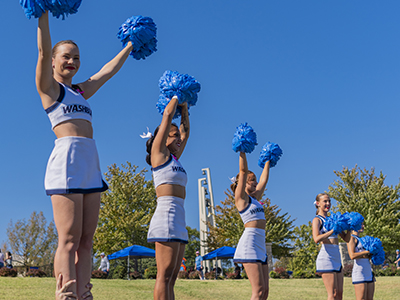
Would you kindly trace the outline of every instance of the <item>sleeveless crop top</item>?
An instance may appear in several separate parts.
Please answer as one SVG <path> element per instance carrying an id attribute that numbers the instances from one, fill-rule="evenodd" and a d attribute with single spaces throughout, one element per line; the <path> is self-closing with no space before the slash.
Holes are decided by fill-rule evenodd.
<path id="1" fill-rule="evenodd" d="M 322 222 L 321 226 L 320 227 L 319 232 L 320 234 L 324 234 L 325 233 L 329 231 L 325 228 L 324 224 L 325 226 L 325 219 L 326 221 L 325 217 L 318 215 L 315 216 L 320 219 Z M 338 238 L 338 236 L 334 234 L 331 235 L 327 238 L 329 239 L 333 239 Z"/>
<path id="2" fill-rule="evenodd" d="M 166 184 L 173 184 L 183 186 L 185 187 L 187 182 L 187 176 L 186 172 L 176 157 L 171 154 L 171 155 L 167 162 L 155 168 L 152 168 L 153 176 L 153 180 L 156 189 L 159 185 Z"/>
<path id="3" fill-rule="evenodd" d="M 355 253 L 361 252 L 366 250 L 362 245 L 358 236 L 352 235 L 352 238 L 353 236 L 356 240 Z"/>
<path id="4" fill-rule="evenodd" d="M 82 119 L 87 121 L 92 122 L 92 111 L 89 104 L 83 97 L 79 92 L 59 82 L 60 88 L 60 94 L 56 102 L 45 110 L 50 120 L 53 129 L 59 124 L 65 121 L 75 119 Z"/>
<path id="5" fill-rule="evenodd" d="M 249 203 L 247 207 L 243 210 L 239 212 L 243 222 L 245 224 L 251 221 L 258 220 L 265 220 L 264 207 L 254 198 L 248 195 L 249 199 Z"/>

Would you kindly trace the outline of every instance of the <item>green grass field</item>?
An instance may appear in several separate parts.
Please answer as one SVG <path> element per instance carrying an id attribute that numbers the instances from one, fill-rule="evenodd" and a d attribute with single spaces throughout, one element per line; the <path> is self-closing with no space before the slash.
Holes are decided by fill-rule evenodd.
<path id="1" fill-rule="evenodd" d="M 236 300 L 250 299 L 251 291 L 249 280 L 208 280 L 204 281 L 194 280 L 178 280 L 175 289 L 177 300 L 207 299 L 214 300 Z M 153 299 L 152 294 L 155 280 L 106 280 L 94 279 L 92 282 L 94 286 L 93 291 L 94 299 L 99 300 L 148 300 Z M 0 299 L 18 299 L 41 300 L 54 299 L 55 278 L 18 278 L 0 277 Z M 288 299 L 293 300 L 322 299 L 326 299 L 326 294 L 322 279 L 270 279 L 270 294 L 269 299 L 274 300 L 281 300 Z M 400 276 L 394 277 L 378 277 L 376 283 L 375 300 L 395 300 L 400 299 Z M 344 289 L 344 300 L 355 299 L 354 289 L 349 278 L 345 278 Z"/>

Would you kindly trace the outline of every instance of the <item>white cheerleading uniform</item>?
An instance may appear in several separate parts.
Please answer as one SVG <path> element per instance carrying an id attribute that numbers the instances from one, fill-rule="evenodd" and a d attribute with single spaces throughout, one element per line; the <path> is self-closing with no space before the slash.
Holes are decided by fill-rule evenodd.
<path id="1" fill-rule="evenodd" d="M 250 227 L 246 227 L 240 239 L 235 252 L 233 261 L 239 263 L 255 263 L 259 262 L 263 264 L 267 264 L 267 257 L 265 243 L 265 229 L 255 228 Z M 264 207 L 254 198 L 249 196 L 249 203 L 247 207 L 243 210 L 239 212 L 244 224 L 256 220 L 265 220 Z"/>
<path id="2" fill-rule="evenodd" d="M 100 192 L 107 190 L 108 186 L 102 179 L 97 149 L 94 140 L 90 138 L 73 136 L 67 136 L 55 140 L 55 146 L 51 154 L 47 165 L 45 179 L 45 187 L 47 195 L 76 193 L 81 194 Z M 65 85 L 60 83 L 60 95 L 56 102 L 46 110 L 53 128 L 63 122 L 74 119 L 83 119 L 91 122 L 92 112 L 89 105 L 80 93 Z"/>
<path id="3" fill-rule="evenodd" d="M 154 214 L 151 220 L 147 237 L 147 241 L 151 243 L 158 242 L 178 242 L 186 244 L 188 243 L 188 233 L 186 229 L 184 203 L 184 199 L 173 196 L 163 196 L 157 198 L 157 206 Z M 153 174 L 153 179 L 155 187 L 164 184 L 174 184 L 186 187 L 187 177 L 186 172 L 178 160 L 173 155 L 172 154 L 167 162 L 155 168 L 152 168 Z"/>
<path id="4" fill-rule="evenodd" d="M 316 273 L 320 273 L 341 272 L 342 268 L 341 259 L 339 248 L 339 245 L 333 244 L 322 244 L 316 260 Z M 325 222 L 325 218 L 317 214 L 317 217 L 322 221 L 322 225 L 320 227 L 319 233 L 322 234 L 328 231 L 324 226 Z M 337 235 L 332 234 L 329 239 L 337 238 Z"/>
<path id="5" fill-rule="evenodd" d="M 374 277 L 372 271 L 370 260 L 367 258 L 358 258 L 354 260 L 352 272 L 352 284 L 367 283 L 374 282 Z M 360 253 L 358 252 L 366 251 L 365 250 L 360 241 L 358 236 L 352 235 L 356 240 L 355 253 Z"/>

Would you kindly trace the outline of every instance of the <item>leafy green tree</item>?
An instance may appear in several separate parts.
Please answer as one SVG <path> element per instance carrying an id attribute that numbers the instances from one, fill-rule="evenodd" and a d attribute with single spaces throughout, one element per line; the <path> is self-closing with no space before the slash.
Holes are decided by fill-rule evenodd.
<path id="1" fill-rule="evenodd" d="M 312 234 L 312 223 L 309 221 L 307 225 L 303 224 L 294 228 L 294 250 L 292 256 L 288 265 L 288 268 L 293 271 L 303 271 L 308 272 L 315 273 L 316 269 L 316 260 L 319 250 L 319 246 L 314 242 Z"/>
<path id="2" fill-rule="evenodd" d="M 188 243 L 185 248 L 185 251 L 184 256 L 186 260 L 186 266 L 188 267 L 193 266 L 195 265 L 196 251 L 200 251 L 200 233 L 197 229 L 186 226 L 186 228 L 188 231 Z"/>
<path id="3" fill-rule="evenodd" d="M 206 242 L 210 250 L 211 251 L 223 246 L 230 246 L 235 247 L 238 243 L 241 236 L 244 230 L 244 226 L 239 213 L 235 206 L 234 195 L 229 189 L 225 193 L 227 198 L 215 207 L 215 226 L 209 225 L 210 230 L 208 233 Z M 292 237 L 293 231 L 293 224 L 294 220 L 287 213 L 281 214 L 281 209 L 279 209 L 277 205 L 272 205 L 270 198 L 265 198 L 259 202 L 264 206 L 266 221 L 266 242 L 272 242 L 272 250 L 274 257 L 288 256 L 291 249 L 289 241 Z"/>
<path id="4" fill-rule="evenodd" d="M 363 235 L 368 235 L 380 238 L 386 252 L 393 251 L 398 248 L 400 239 L 400 183 L 394 187 L 385 185 L 386 176 L 381 173 L 376 176 L 374 168 L 361 170 L 357 165 L 351 169 L 344 167 L 342 171 L 333 171 L 340 178 L 329 186 L 329 195 L 337 201 L 335 209 L 343 213 L 347 211 L 349 212 L 353 211 L 361 213 L 365 220 L 365 230 Z"/>
<path id="5" fill-rule="evenodd" d="M 109 254 L 135 244 L 144 246 L 154 248 L 154 244 L 147 244 L 147 237 L 148 227 L 156 206 L 156 196 L 153 181 L 145 179 L 146 169 L 137 172 L 137 167 L 128 162 L 120 168 L 114 164 L 108 167 L 105 177 L 109 185 L 109 190 L 102 194 L 100 211 L 98 225 L 94 238 L 93 248 L 95 253 L 106 252 L 104 253 Z"/>
<path id="6" fill-rule="evenodd" d="M 27 222 L 25 219 L 19 220 L 14 224 L 11 219 L 7 228 L 8 244 L 10 245 L 14 260 L 18 257 L 20 258 L 20 262 L 26 267 L 35 266 L 44 266 L 53 262 L 54 257 L 57 246 L 57 235 L 55 226 L 52 220 L 48 225 L 42 211 L 38 213 L 34 211 L 31 215 L 30 219 Z"/>

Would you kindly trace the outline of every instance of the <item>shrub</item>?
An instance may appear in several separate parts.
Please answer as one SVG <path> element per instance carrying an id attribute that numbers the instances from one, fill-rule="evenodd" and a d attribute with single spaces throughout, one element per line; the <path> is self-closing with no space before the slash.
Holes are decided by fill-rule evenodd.
<path id="1" fill-rule="evenodd" d="M 198 271 L 192 271 L 188 274 L 188 278 L 191 279 L 200 279 L 200 272 Z"/>
<path id="2" fill-rule="evenodd" d="M 150 267 L 146 269 L 145 268 L 144 277 L 146 279 L 156 279 L 157 271 L 157 267 L 155 266 L 151 266 L 153 267 Z"/>
<path id="3" fill-rule="evenodd" d="M 37 269 L 31 269 L 27 272 L 26 272 L 25 276 L 28 277 L 46 277 L 47 275 L 44 271 Z"/>
<path id="4" fill-rule="evenodd" d="M 229 279 L 236 279 L 236 274 L 233 272 L 234 273 L 230 272 L 226 274 L 226 278 Z"/>
<path id="5" fill-rule="evenodd" d="M 307 271 L 305 272 L 305 276 L 304 278 L 308 279 L 317 277 L 316 274 L 312 271 Z"/>
<path id="6" fill-rule="evenodd" d="M 269 274 L 270 278 L 279 278 L 279 276 L 275 271 L 271 271 Z"/>
<path id="7" fill-rule="evenodd" d="M 142 277 L 141 273 L 137 271 L 134 271 L 129 274 L 131 279 L 142 279 Z"/>
<path id="8" fill-rule="evenodd" d="M 285 268 L 281 267 L 277 267 L 276 269 L 275 267 L 275 272 L 278 274 L 279 278 L 284 279 L 288 279 L 289 277 L 289 275 Z"/>
<path id="9" fill-rule="evenodd" d="M 188 272 L 184 271 L 179 271 L 178 276 L 176 276 L 180 279 L 188 279 Z"/>
<path id="10" fill-rule="evenodd" d="M 343 273 L 345 277 L 351 277 L 352 273 L 353 265 L 351 264 L 345 264 L 343 268 Z"/>
<path id="11" fill-rule="evenodd" d="M 0 276 L 7 277 L 16 277 L 17 275 L 17 271 L 14 269 L 12 269 L 5 267 L 1 268 L 0 269 Z"/>
<path id="12" fill-rule="evenodd" d="M 400 269 L 397 269 L 396 272 L 395 276 L 396 274 L 396 276 L 400 276 Z"/>
<path id="13" fill-rule="evenodd" d="M 212 272 L 208 272 L 205 274 L 205 278 L 208 279 L 215 279 L 215 271 L 210 271 Z"/>
<path id="14" fill-rule="evenodd" d="M 241 277 L 244 279 L 248 279 L 247 273 L 246 272 L 244 268 L 241 272 Z"/>
<path id="15" fill-rule="evenodd" d="M 301 279 L 306 278 L 305 275 L 306 277 L 306 272 L 302 270 L 297 270 L 293 272 L 293 278 Z"/>
<path id="16" fill-rule="evenodd" d="M 388 266 L 387 268 L 383 269 L 383 276 L 394 276 L 396 273 L 396 267 L 394 266 Z"/>
<path id="17" fill-rule="evenodd" d="M 108 276 L 107 272 L 104 272 L 100 270 L 95 270 L 93 271 L 92 272 L 91 278 L 92 276 L 92 278 L 101 279 L 106 279 Z"/>
<path id="18" fill-rule="evenodd" d="M 112 268 L 110 273 L 109 276 L 112 279 L 123 279 L 127 278 L 127 266 L 125 263 L 121 263 L 117 265 L 116 264 L 115 268 Z"/>

